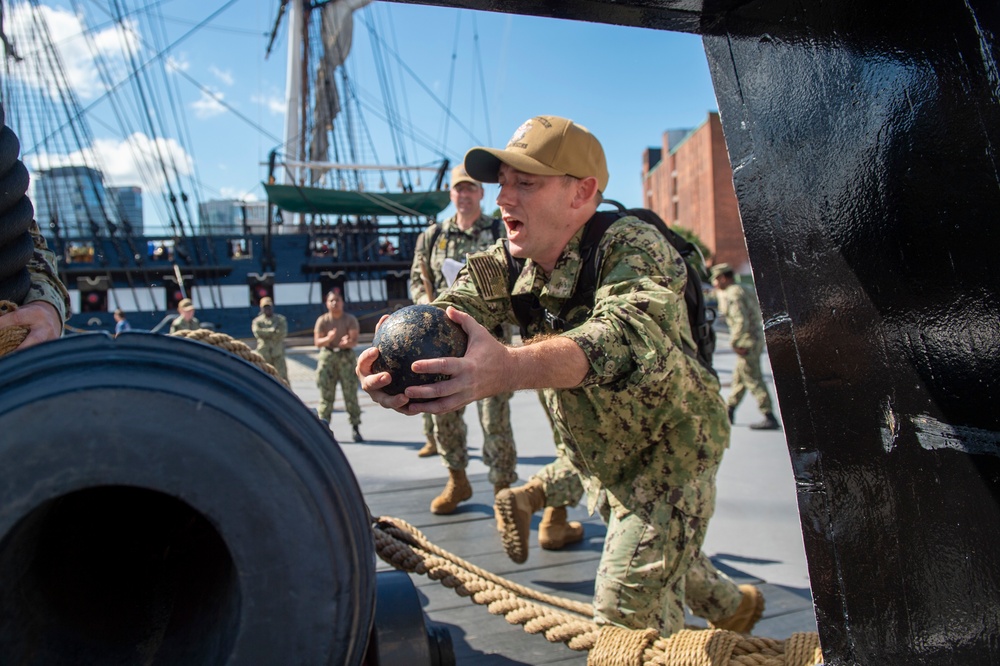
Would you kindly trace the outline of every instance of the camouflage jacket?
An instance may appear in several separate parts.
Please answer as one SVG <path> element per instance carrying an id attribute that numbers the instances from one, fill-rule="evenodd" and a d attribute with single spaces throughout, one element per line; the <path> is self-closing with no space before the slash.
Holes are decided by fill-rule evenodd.
<path id="1" fill-rule="evenodd" d="M 601 240 L 604 255 L 592 311 L 584 304 L 567 313 L 570 329 L 561 334 L 578 344 L 591 363 L 582 385 L 573 389 L 545 389 L 545 400 L 573 464 L 581 473 L 588 491 L 588 507 L 592 512 L 602 489 L 614 495 L 622 506 L 653 522 L 668 521 L 672 505 L 690 515 L 709 517 L 714 509 L 716 471 L 729 440 L 729 424 L 718 380 L 683 351 L 683 344 L 691 340 L 683 293 L 686 277 L 684 261 L 656 229 L 632 216 L 615 221 Z M 472 257 L 452 288 L 435 301 L 436 306 L 450 304 L 468 313 L 489 329 L 502 321 L 514 322 L 510 294 L 534 293 L 549 312 L 558 313 L 573 291 L 582 263 L 580 255 L 581 230 L 569 241 L 550 276 L 529 260 L 514 285 L 512 292 L 508 290 L 506 258 L 500 245 Z M 529 326 L 530 335 L 550 333 L 543 318 Z"/>
<path id="2" fill-rule="evenodd" d="M 443 262 L 448 258 L 464 263 L 468 254 L 485 250 L 496 242 L 492 234 L 493 219 L 481 213 L 479 218 L 471 228 L 463 231 L 457 225 L 457 216 L 452 217 L 442 223 L 433 248 L 427 246 L 434 233 L 436 223 L 423 231 L 418 238 L 415 247 L 410 277 L 410 296 L 414 303 L 426 303 L 433 299 L 428 297 L 421 274 L 421 261 L 426 260 L 429 270 L 431 284 L 436 296 L 448 287 L 447 281 L 442 271 Z"/>
<path id="3" fill-rule="evenodd" d="M 184 319 L 182 315 L 178 314 L 172 322 L 170 328 L 170 333 L 172 334 L 181 330 L 198 330 L 201 328 L 200 323 L 197 317 L 192 317 L 190 321 Z"/>
<path id="4" fill-rule="evenodd" d="M 271 317 L 261 314 L 252 320 L 252 332 L 257 341 L 257 351 L 263 350 L 273 355 L 280 355 L 284 348 L 283 343 L 287 335 L 287 319 L 282 315 L 273 313 Z"/>
<path id="5" fill-rule="evenodd" d="M 732 348 L 752 348 L 763 343 L 763 329 L 761 312 L 754 296 L 750 291 L 741 285 L 733 283 L 718 293 L 720 315 L 725 316 L 729 328 Z"/>
<path id="6" fill-rule="evenodd" d="M 66 321 L 70 312 L 70 304 L 68 292 L 65 286 L 58 276 L 56 258 L 54 254 L 48 247 L 35 221 L 33 220 L 29 229 L 34 245 L 34 252 L 28 264 L 28 268 L 31 279 L 31 285 L 24 300 L 24 304 L 36 301 L 42 301 L 50 304 L 58 311 L 62 322 Z"/>

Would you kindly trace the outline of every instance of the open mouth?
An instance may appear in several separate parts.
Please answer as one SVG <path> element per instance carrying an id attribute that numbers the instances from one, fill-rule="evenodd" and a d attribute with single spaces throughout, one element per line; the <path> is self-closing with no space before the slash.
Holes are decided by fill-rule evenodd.
<path id="1" fill-rule="evenodd" d="M 523 227 L 523 223 L 517 219 L 511 218 L 504 218 L 504 223 L 507 229 L 508 237 L 515 238 Z"/>

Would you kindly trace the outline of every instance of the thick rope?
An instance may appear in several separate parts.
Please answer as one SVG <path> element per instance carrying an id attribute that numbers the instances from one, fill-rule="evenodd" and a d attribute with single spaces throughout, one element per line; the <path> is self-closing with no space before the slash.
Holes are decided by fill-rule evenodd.
<path id="1" fill-rule="evenodd" d="M 290 387 L 289 383 L 282 378 L 276 369 L 259 354 L 241 341 L 237 340 L 226 334 L 217 332 L 207 329 L 199 329 L 197 330 L 182 330 L 171 333 L 171 336 L 187 338 L 215 346 L 223 349 L 255 365 L 286 387 Z"/>
<path id="2" fill-rule="evenodd" d="M 19 326 L 11 326 L 6 328 L 0 329 L 0 357 L 16 349 L 27 337 L 30 331 L 29 327 Z M 13 302 L 8 300 L 0 300 L 0 316 L 12 312 L 17 309 L 17 305 Z"/>
<path id="3" fill-rule="evenodd" d="M 485 571 L 430 543 L 420 531 L 398 518 L 379 517 L 373 525 L 377 553 L 385 561 L 400 570 L 425 575 L 486 607 L 491 614 L 504 615 L 509 623 L 522 625 L 528 633 L 542 633 L 550 642 L 562 642 L 575 651 L 589 650 L 588 666 L 809 666 L 823 663 L 817 633 L 797 633 L 785 641 L 743 635 L 723 630 L 682 630 L 666 638 L 657 637 L 654 630 L 638 631 L 598 624 L 592 621 L 592 606 L 541 593 Z"/>

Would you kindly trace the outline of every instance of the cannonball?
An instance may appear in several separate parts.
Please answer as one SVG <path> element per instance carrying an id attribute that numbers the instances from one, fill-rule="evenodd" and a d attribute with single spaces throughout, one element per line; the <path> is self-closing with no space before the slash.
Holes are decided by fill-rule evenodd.
<path id="1" fill-rule="evenodd" d="M 389 316 L 377 330 L 373 339 L 373 345 L 379 349 L 379 354 L 372 367 L 373 372 L 389 372 L 393 381 L 383 389 L 387 394 L 396 395 L 403 392 L 407 387 L 434 383 L 448 379 L 448 375 L 438 374 L 414 373 L 411 368 L 413 361 L 445 357 L 460 357 L 464 355 L 468 339 L 463 329 L 448 318 L 444 309 L 428 305 L 412 305 L 400 309 Z"/>

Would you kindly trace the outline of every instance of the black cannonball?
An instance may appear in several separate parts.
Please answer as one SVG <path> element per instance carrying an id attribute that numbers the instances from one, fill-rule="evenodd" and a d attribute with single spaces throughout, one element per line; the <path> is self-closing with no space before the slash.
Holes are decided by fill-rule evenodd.
<path id="1" fill-rule="evenodd" d="M 448 318 L 444 309 L 427 305 L 411 305 L 398 310 L 388 317 L 374 334 L 373 345 L 379 349 L 379 355 L 372 365 L 373 372 L 389 372 L 393 381 L 383 389 L 388 394 L 397 395 L 410 386 L 430 384 L 448 379 L 449 375 L 437 374 L 414 373 L 411 368 L 413 361 L 445 357 L 460 357 L 464 355 L 467 344 L 467 335 L 461 327 Z"/>

